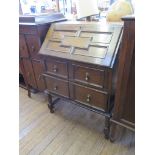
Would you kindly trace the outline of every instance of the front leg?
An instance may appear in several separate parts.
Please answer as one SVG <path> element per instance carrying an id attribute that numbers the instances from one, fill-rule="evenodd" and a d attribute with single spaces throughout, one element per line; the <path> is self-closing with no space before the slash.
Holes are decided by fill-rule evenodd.
<path id="1" fill-rule="evenodd" d="M 110 127 L 110 118 L 109 117 L 105 117 L 105 121 L 104 134 L 106 139 L 109 139 Z"/>
<path id="2" fill-rule="evenodd" d="M 54 113 L 54 109 L 52 99 L 52 97 L 49 93 L 48 96 L 48 108 L 49 108 L 51 113 Z"/>

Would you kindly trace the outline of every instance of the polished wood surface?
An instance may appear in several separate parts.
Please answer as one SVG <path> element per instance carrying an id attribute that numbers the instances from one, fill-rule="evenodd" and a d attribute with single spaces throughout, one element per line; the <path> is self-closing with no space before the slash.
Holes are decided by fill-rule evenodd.
<path id="1" fill-rule="evenodd" d="M 118 79 L 116 87 L 115 103 L 114 106 L 113 115 L 111 121 L 114 123 L 121 125 L 130 129 L 134 131 L 135 125 L 135 18 L 133 17 L 129 17 L 129 15 L 126 19 L 126 17 L 123 18 L 124 22 L 124 28 L 122 44 L 119 55 L 118 77 L 117 79 Z"/>
<path id="2" fill-rule="evenodd" d="M 123 130 L 122 136 L 113 143 L 111 143 L 105 139 L 102 133 L 104 127 L 104 123 L 105 119 L 104 117 L 93 112 L 80 107 L 73 104 L 67 101 L 59 100 L 55 107 L 56 110 L 54 114 L 50 113 L 47 107 L 48 102 L 46 97 L 42 93 L 32 94 L 32 98 L 28 98 L 26 90 L 20 88 L 19 91 L 19 153 L 21 155 L 51 155 L 49 154 L 58 155 L 112 155 L 135 155 L 135 148 L 134 133 L 127 130 Z"/>
<path id="3" fill-rule="evenodd" d="M 117 65 L 116 56 L 118 52 L 118 48 L 120 43 L 122 31 L 122 26 L 110 25 L 100 25 L 93 23 L 72 23 L 74 24 L 62 23 L 58 23 L 51 26 L 47 34 L 44 42 L 39 52 L 39 53 L 46 65 L 46 71 L 43 75 L 46 85 L 46 92 L 49 97 L 49 107 L 51 112 L 55 111 L 54 110 L 52 95 L 58 95 L 58 97 L 68 98 L 73 101 L 76 101 L 76 103 L 91 110 L 97 111 L 101 114 L 106 116 L 106 122 L 104 132 L 107 139 L 109 135 L 109 119 L 111 115 L 111 109 L 113 105 L 111 101 L 115 92 L 113 84 L 114 74 Z"/>
<path id="4" fill-rule="evenodd" d="M 111 67 L 115 57 L 116 52 L 117 54 L 116 49 L 118 48 L 118 44 L 117 43 L 119 38 L 121 34 L 122 28 L 121 26 L 113 26 L 109 24 L 106 24 L 103 26 L 94 23 L 90 24 L 86 22 L 84 23 L 80 22 L 82 23 L 75 24 L 77 23 L 69 24 L 64 22 L 64 23 L 55 24 L 54 26 L 51 26 L 48 32 L 44 42 L 39 52 L 40 54 L 63 58 L 69 60 L 73 60 L 82 62 L 86 63 L 95 64 L 103 66 Z"/>

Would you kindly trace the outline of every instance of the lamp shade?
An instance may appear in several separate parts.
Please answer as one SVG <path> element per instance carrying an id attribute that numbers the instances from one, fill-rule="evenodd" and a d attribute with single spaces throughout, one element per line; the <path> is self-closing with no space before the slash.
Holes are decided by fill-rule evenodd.
<path id="1" fill-rule="evenodd" d="M 76 0 L 77 14 L 77 18 L 79 19 L 85 17 L 91 16 L 92 15 L 99 14 L 99 11 L 97 5 L 97 0 Z"/>

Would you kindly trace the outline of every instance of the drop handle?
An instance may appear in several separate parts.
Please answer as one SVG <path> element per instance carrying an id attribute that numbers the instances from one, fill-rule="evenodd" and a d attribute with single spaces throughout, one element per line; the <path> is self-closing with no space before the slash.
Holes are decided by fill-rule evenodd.
<path id="1" fill-rule="evenodd" d="M 87 71 L 85 75 L 85 80 L 88 81 L 90 77 L 89 78 L 89 73 Z"/>
<path id="2" fill-rule="evenodd" d="M 54 90 L 58 90 L 58 86 L 56 86 L 55 85 Z"/>
<path id="3" fill-rule="evenodd" d="M 55 65 L 54 64 L 53 71 L 55 72 L 59 71 L 58 70 L 57 66 Z"/>
<path id="4" fill-rule="evenodd" d="M 88 94 L 86 99 L 86 103 L 87 101 L 89 103 L 91 100 L 91 95 Z"/>
<path id="5" fill-rule="evenodd" d="M 34 53 L 35 49 L 35 48 L 32 44 L 31 48 Z"/>

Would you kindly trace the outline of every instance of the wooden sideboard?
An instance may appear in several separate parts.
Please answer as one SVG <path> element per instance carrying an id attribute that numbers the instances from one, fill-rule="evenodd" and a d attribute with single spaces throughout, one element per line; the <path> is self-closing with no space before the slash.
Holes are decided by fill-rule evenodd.
<path id="1" fill-rule="evenodd" d="M 56 13 L 58 14 L 53 14 L 46 16 L 34 16 L 36 17 L 30 16 L 20 16 L 19 19 L 19 62 L 20 60 L 19 67 L 19 74 L 23 76 L 25 83 L 26 86 L 28 90 L 28 94 L 30 97 L 30 90 L 44 91 L 45 87 L 44 81 L 41 76 L 44 71 L 44 62 L 39 58 L 38 53 L 39 50 L 43 42 L 47 32 L 51 24 L 52 23 L 58 21 L 65 20 L 64 16 L 62 14 Z"/>
<path id="2" fill-rule="evenodd" d="M 133 131 L 134 131 L 135 127 L 135 20 L 134 16 L 129 16 L 122 18 L 124 22 L 124 29 L 123 34 L 122 43 L 119 54 L 119 58 L 118 73 L 115 98 L 114 107 L 112 114 L 111 123 L 111 137 L 113 140 L 115 136 L 117 136 L 115 131 L 116 129 L 116 124 L 127 128 Z"/>
<path id="3" fill-rule="evenodd" d="M 50 111 L 54 113 L 54 104 L 56 103 L 53 99 L 53 95 L 62 98 L 66 99 L 70 99 L 74 103 L 91 110 L 96 112 L 105 116 L 105 123 L 104 134 L 107 139 L 109 135 L 109 128 L 110 122 L 111 110 L 113 106 L 113 99 L 115 91 L 115 82 L 117 63 L 117 55 L 120 43 L 122 32 L 122 26 L 106 24 L 102 26 L 100 23 L 82 22 L 65 22 L 63 23 L 58 23 L 51 26 L 47 34 L 43 44 L 39 52 L 42 58 L 45 63 L 45 71 L 43 75 L 46 86 L 46 93 L 48 94 Z"/>

